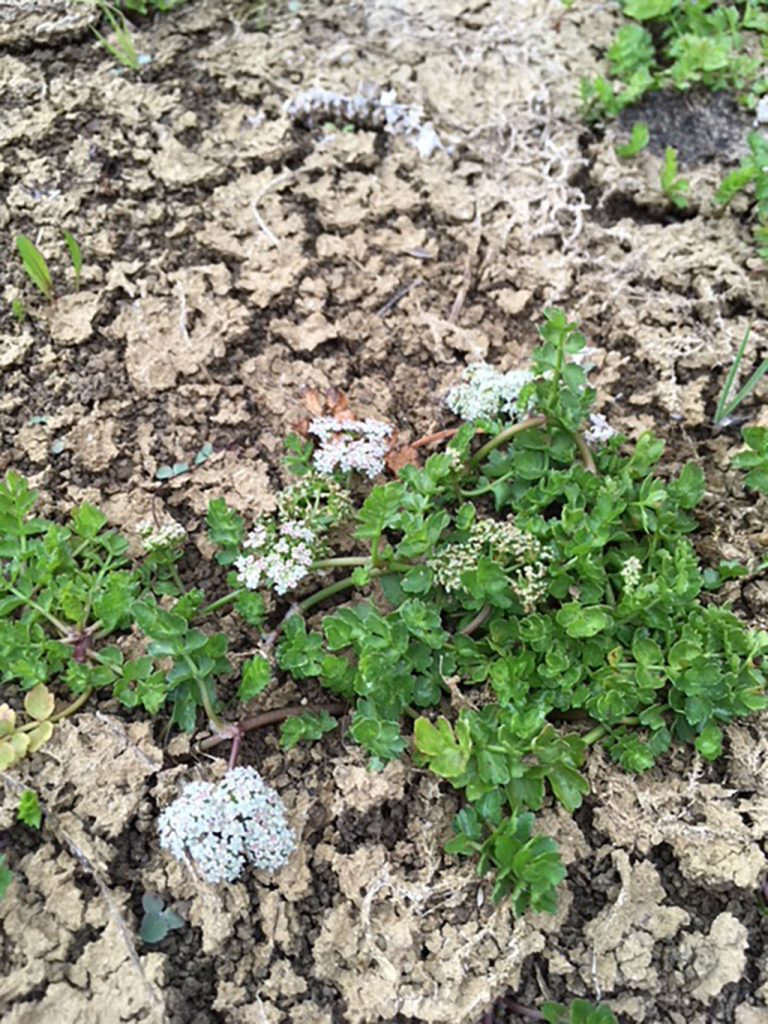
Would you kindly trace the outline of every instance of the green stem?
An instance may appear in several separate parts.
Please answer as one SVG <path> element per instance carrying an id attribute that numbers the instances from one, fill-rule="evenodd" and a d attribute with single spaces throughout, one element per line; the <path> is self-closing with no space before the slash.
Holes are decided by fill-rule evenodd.
<path id="1" fill-rule="evenodd" d="M 181 654 L 180 659 L 187 667 L 197 687 L 201 702 L 204 708 L 206 715 L 213 730 L 218 733 L 227 731 L 228 726 L 216 713 L 210 700 L 204 681 L 201 677 L 192 659 L 186 654 Z"/>
<path id="2" fill-rule="evenodd" d="M 496 485 L 505 481 L 516 474 L 516 470 L 513 469 L 499 477 L 493 479 L 490 485 L 483 487 L 470 490 L 459 489 L 460 496 L 466 498 L 480 497 L 492 491 Z"/>
<path id="3" fill-rule="evenodd" d="M 352 575 L 325 587 L 306 598 L 297 605 L 298 610 L 303 613 L 329 597 L 355 586 L 355 582 Z M 373 570 L 370 574 L 372 579 L 383 574 L 383 570 Z"/>
<path id="4" fill-rule="evenodd" d="M 597 474 L 597 467 L 590 449 L 582 434 L 581 433 L 572 431 L 571 436 L 578 447 L 583 464 L 586 470 L 591 473 Z"/>
<path id="5" fill-rule="evenodd" d="M 198 610 L 195 614 L 195 618 L 199 618 L 204 617 L 234 602 L 240 594 L 248 588 L 242 587 L 232 591 L 206 606 Z"/>
<path id="6" fill-rule="evenodd" d="M 604 737 L 609 731 L 609 727 L 605 725 L 599 725 L 584 735 L 579 738 L 588 746 L 592 745 Z M 638 716 L 631 716 L 620 719 L 615 725 L 625 725 L 623 726 L 637 725 L 639 721 Z"/>
<path id="7" fill-rule="evenodd" d="M 477 468 L 482 461 L 495 449 L 518 434 L 530 429 L 546 425 L 548 419 L 543 415 L 537 415 L 508 427 L 490 440 L 478 450 L 469 462 L 470 468 Z"/>
<path id="8" fill-rule="evenodd" d="M 49 621 L 59 632 L 63 638 L 69 637 L 71 632 L 70 628 L 60 620 L 51 614 L 36 602 L 32 600 L 11 585 L 8 589 L 12 593 L 19 598 L 29 607 Z"/>
<path id="9" fill-rule="evenodd" d="M 366 566 L 371 564 L 371 559 L 367 556 L 351 556 L 349 557 L 340 557 L 321 559 L 313 562 L 310 567 L 311 571 L 336 568 Z"/>

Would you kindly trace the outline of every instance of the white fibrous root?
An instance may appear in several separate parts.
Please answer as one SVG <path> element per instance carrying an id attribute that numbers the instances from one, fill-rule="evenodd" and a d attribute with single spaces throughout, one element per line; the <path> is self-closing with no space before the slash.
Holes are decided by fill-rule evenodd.
<path id="1" fill-rule="evenodd" d="M 480 419 L 495 419 L 502 416 L 512 419 L 519 419 L 528 409 L 519 409 L 519 397 L 524 386 L 535 378 L 529 371 L 512 371 L 504 373 L 485 363 L 475 363 L 466 367 L 462 374 L 462 382 L 450 389 L 444 400 L 449 409 L 462 419 L 468 422 Z"/>
<path id="2" fill-rule="evenodd" d="M 343 420 L 332 417 L 321 417 L 311 421 L 308 431 L 321 442 L 312 455 L 315 470 L 322 475 L 330 475 L 338 470 L 345 472 L 356 471 L 372 479 L 383 472 L 392 429 L 389 425 L 372 419 L 360 420 Z"/>
<path id="3" fill-rule="evenodd" d="M 294 836 L 287 824 L 284 805 L 275 790 L 265 783 L 256 769 L 249 767 L 238 767 L 230 771 L 219 784 L 196 782 L 188 784 L 182 794 L 159 815 L 158 824 L 161 847 L 181 861 L 191 860 L 204 880 L 211 883 L 230 882 L 236 880 L 247 865 L 270 871 L 277 871 L 286 864 L 295 846 Z"/>

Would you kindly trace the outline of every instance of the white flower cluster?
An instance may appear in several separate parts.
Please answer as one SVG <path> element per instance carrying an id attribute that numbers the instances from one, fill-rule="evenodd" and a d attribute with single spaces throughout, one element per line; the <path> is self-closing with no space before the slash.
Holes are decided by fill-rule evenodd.
<path id="1" fill-rule="evenodd" d="M 169 548 L 186 540 L 187 532 L 182 524 L 174 520 L 170 519 L 161 525 L 157 525 L 154 521 L 147 519 L 137 525 L 137 532 L 141 538 L 145 552 L 149 553 L 158 549 Z"/>
<path id="2" fill-rule="evenodd" d="M 635 556 L 630 556 L 624 563 L 620 572 L 624 586 L 625 591 L 630 592 L 634 591 L 639 584 L 642 573 L 642 564 L 639 558 Z"/>
<path id="3" fill-rule="evenodd" d="M 467 422 L 483 418 L 494 419 L 501 414 L 515 419 L 527 410 L 518 410 L 518 400 L 522 388 L 533 379 L 533 374 L 528 371 L 511 371 L 505 374 L 485 363 L 474 363 L 466 367 L 462 374 L 462 382 L 450 389 L 444 400 L 450 410 Z"/>
<path id="4" fill-rule="evenodd" d="M 591 413 L 589 417 L 590 425 L 584 434 L 584 438 L 588 443 L 597 444 L 603 443 L 617 434 L 613 427 L 611 427 L 604 415 L 600 413 Z"/>
<path id="5" fill-rule="evenodd" d="M 384 460 L 389 447 L 388 440 L 392 433 L 392 427 L 372 419 L 360 420 L 340 420 L 333 417 L 323 417 L 312 420 L 308 431 L 320 440 L 320 444 L 312 456 L 315 468 L 321 475 L 330 475 L 336 470 L 360 472 L 372 479 L 384 471 Z"/>
<path id="6" fill-rule="evenodd" d="M 249 589 L 254 590 L 267 586 L 274 589 L 277 594 L 282 595 L 294 589 L 309 572 L 317 553 L 318 539 L 314 531 L 299 520 L 287 520 L 277 524 L 269 520 L 256 523 L 244 542 L 243 547 L 254 553 L 239 556 L 234 562 L 239 582 Z"/>
<path id="7" fill-rule="evenodd" d="M 335 480 L 311 471 L 298 479 L 279 493 L 277 497 L 278 512 L 281 519 L 300 519 L 311 524 L 313 529 L 324 531 L 352 515 L 353 507 L 350 493 Z"/>
<path id="8" fill-rule="evenodd" d="M 191 858 L 203 878 L 209 882 L 235 881 L 247 864 L 263 869 L 275 871 L 284 866 L 295 846 L 294 836 L 286 822 L 285 809 L 277 793 L 265 783 L 253 767 L 239 767 L 230 771 L 218 785 L 206 782 L 193 782 L 186 787 L 181 795 L 160 814 L 158 824 L 161 847 L 181 861 Z"/>
<path id="9" fill-rule="evenodd" d="M 403 135 L 418 149 L 421 156 L 427 158 L 437 149 L 444 148 L 432 123 L 423 119 L 422 107 L 397 102 L 397 96 L 394 90 L 361 89 L 355 94 L 347 95 L 319 87 L 313 87 L 301 93 L 284 106 L 290 117 L 312 128 L 327 122 L 341 125 L 350 124 L 363 129 L 382 130 L 393 135 Z"/>
<path id="10" fill-rule="evenodd" d="M 536 537 L 521 530 L 509 518 L 504 521 L 481 519 L 472 524 L 466 541 L 444 545 L 427 563 L 433 571 L 435 580 L 448 593 L 462 589 L 462 574 L 476 567 L 479 558 L 489 555 L 507 570 L 511 589 L 521 602 L 526 613 L 530 613 L 547 594 L 547 563 L 551 560 L 552 554 Z"/>

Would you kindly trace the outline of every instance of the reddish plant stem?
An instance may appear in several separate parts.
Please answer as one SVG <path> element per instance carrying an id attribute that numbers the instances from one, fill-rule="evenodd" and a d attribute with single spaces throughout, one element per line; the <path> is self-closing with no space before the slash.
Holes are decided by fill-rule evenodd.
<path id="1" fill-rule="evenodd" d="M 236 726 L 237 731 L 216 733 L 200 741 L 199 750 L 209 750 L 223 742 L 230 740 L 239 744 L 240 739 L 245 733 L 274 724 L 281 722 L 288 718 L 310 712 L 315 714 L 325 712 L 331 715 L 339 715 L 348 710 L 348 705 L 341 703 L 330 704 L 313 704 L 294 706 L 267 711 L 241 721 Z"/>
<path id="2" fill-rule="evenodd" d="M 464 628 L 459 631 L 460 635 L 471 636 L 479 627 L 483 625 L 490 615 L 492 610 L 491 605 L 486 604 L 468 624 Z"/>
<path id="3" fill-rule="evenodd" d="M 457 434 L 460 428 L 448 428 L 422 437 L 412 443 L 409 447 L 413 448 L 417 448 L 451 438 Z"/>

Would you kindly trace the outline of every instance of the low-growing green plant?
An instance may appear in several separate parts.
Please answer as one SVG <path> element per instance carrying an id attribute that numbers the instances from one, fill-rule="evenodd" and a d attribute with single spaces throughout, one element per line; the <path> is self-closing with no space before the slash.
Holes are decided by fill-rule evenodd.
<path id="1" fill-rule="evenodd" d="M 350 575 L 303 599 L 280 624 L 276 653 L 278 674 L 315 681 L 353 708 L 349 735 L 369 751 L 373 769 L 406 752 L 465 796 L 447 851 L 477 857 L 479 873 L 494 871 L 493 897 L 510 897 L 515 911 L 555 909 L 555 888 L 565 874 L 554 841 L 535 832 L 535 816 L 549 793 L 569 811 L 577 810 L 589 788 L 582 770 L 590 746 L 600 742 L 627 771 L 646 771 L 674 740 L 692 742 L 706 760 L 719 756 L 725 722 L 768 705 L 760 657 L 768 647 L 768 634 L 750 633 L 730 611 L 699 600 L 704 577 L 688 535 L 697 525 L 690 513 L 703 493 L 703 473 L 693 463 L 667 484 L 653 473 L 664 443 L 644 433 L 629 454 L 621 453 L 622 438 L 611 438 L 593 454 L 584 437 L 607 434 L 598 416 L 588 417 L 594 394 L 576 358 L 585 340 L 560 311 L 548 311 L 529 379 L 475 373 L 453 400 L 454 408 L 472 409 L 473 421 L 456 430 L 445 452 L 430 456 L 423 468 L 405 464 L 397 481 L 375 486 L 348 515 L 356 540 L 368 550 L 334 559 L 329 557 L 332 517 L 297 516 L 293 506 L 257 522 L 249 535 L 241 518 L 217 501 L 208 520 L 223 563 L 235 565 L 244 587 L 290 593 L 320 569 L 348 567 Z M 318 467 L 348 485 L 351 465 L 372 478 L 383 466 L 385 444 L 372 421 L 313 420 L 306 438 L 291 441 L 291 464 L 310 491 Z M 370 598 L 325 614 L 311 629 L 305 613 L 335 594 L 373 585 Z"/>
<path id="2" fill-rule="evenodd" d="M 36 245 L 24 234 L 16 236 L 15 243 L 25 272 L 30 280 L 46 299 L 51 303 L 55 298 L 55 290 L 51 272 L 43 255 Z M 75 288 L 79 287 L 82 265 L 82 254 L 78 244 L 70 232 L 64 231 L 64 237 L 74 272 Z M 26 315 L 22 299 L 15 299 L 11 305 L 17 319 L 21 324 Z"/>
<path id="3" fill-rule="evenodd" d="M 11 311 L 19 326 L 23 324 L 27 315 L 25 306 L 23 301 L 21 298 L 17 298 L 11 301 Z"/>
<path id="4" fill-rule="evenodd" d="M 171 931 L 182 928 L 185 923 L 183 919 L 173 911 L 166 908 L 164 899 L 154 894 L 145 893 L 142 898 L 143 916 L 139 931 L 139 937 L 145 944 L 155 944 L 162 941 Z"/>
<path id="5" fill-rule="evenodd" d="M 665 149 L 664 160 L 660 175 L 660 184 L 663 192 L 673 205 L 679 209 L 685 209 L 688 205 L 688 200 L 685 195 L 689 188 L 689 181 L 680 177 L 678 173 L 677 152 L 675 148 L 667 146 Z"/>
<path id="6" fill-rule="evenodd" d="M 37 793 L 32 790 L 25 790 L 20 796 L 17 808 L 17 819 L 32 828 L 39 830 L 42 820 L 42 811 Z"/>
<path id="7" fill-rule="evenodd" d="M 768 428 L 754 426 L 744 428 L 741 435 L 748 449 L 735 455 L 731 463 L 734 468 L 746 470 L 745 486 L 768 495 Z"/>
<path id="8" fill-rule="evenodd" d="M 25 235 L 16 236 L 15 244 L 21 258 L 24 270 L 30 280 L 49 302 L 54 299 L 54 290 L 51 275 L 46 261 L 42 254 L 35 244 Z"/>
<path id="9" fill-rule="evenodd" d="M 754 190 L 757 212 L 757 223 L 754 229 L 755 237 L 761 257 L 768 262 L 768 139 L 760 132 L 751 132 L 748 137 L 749 154 L 742 162 L 741 166 L 726 176 L 715 196 L 716 202 L 723 206 L 727 206 L 737 194 L 750 188 Z"/>
<path id="10" fill-rule="evenodd" d="M 616 1024 L 616 1017 L 608 1006 L 602 1005 L 596 1006 L 585 1000 L 577 999 L 567 1006 L 552 1002 L 542 1003 L 541 1012 L 546 1024 Z"/>
<path id="11" fill-rule="evenodd" d="M 315 401 L 304 434 L 289 437 L 287 463 L 296 480 L 277 497 L 277 511 L 248 523 L 220 498 L 209 503 L 207 530 L 230 590 L 207 604 L 200 589 L 185 590 L 177 566 L 184 534 L 178 523 L 147 523 L 142 560 L 128 560 L 126 541 L 107 529 L 104 515 L 85 505 L 64 526 L 33 516 L 34 494 L 12 473 L 0 488 L 0 682 L 36 695 L 30 723 L 15 727 L 17 704 L 2 711 L 10 736 L 0 742 L 0 758 L 15 760 L 31 747 L 22 739 L 74 712 L 93 691 L 105 689 L 127 707 L 139 706 L 188 731 L 198 726 L 201 708 L 211 731 L 199 744 L 206 751 L 229 741 L 233 768 L 244 732 L 282 720 L 282 746 L 318 739 L 348 712 L 348 736 L 368 751 L 372 770 L 406 754 L 463 796 L 447 852 L 476 858 L 479 874 L 493 873 L 493 897 L 510 899 L 515 913 L 555 910 L 557 886 L 565 874 L 554 840 L 537 832 L 536 813 L 551 799 L 574 813 L 590 789 L 582 769 L 591 747 L 599 743 L 627 772 L 645 771 L 675 742 L 691 743 L 709 761 L 721 754 L 724 724 L 768 706 L 763 666 L 768 634 L 751 631 L 729 610 L 701 597 L 708 583 L 688 535 L 697 527 L 692 512 L 704 492 L 703 473 L 692 463 L 668 481 L 654 472 L 665 444 L 646 432 L 631 446 L 591 409 L 595 398 L 583 363 L 585 338 L 560 310 L 547 310 L 530 371 L 503 374 L 474 366 L 447 396 L 448 407 L 465 422 L 396 450 L 390 424 L 355 419 L 340 399 L 326 411 Z M 287 679 L 329 691 L 331 702 L 263 712 L 222 710 L 218 683 L 229 675 L 242 703 Z M 215 617 L 226 609 L 261 634 L 257 649 L 235 673 Z M 447 445 L 418 465 L 420 451 L 430 443 Z M 380 484 L 382 472 L 397 467 L 398 479 Z"/>
<path id="12" fill-rule="evenodd" d="M 649 140 L 649 130 L 647 124 L 638 120 L 632 125 L 630 141 L 624 145 L 617 146 L 616 151 L 618 156 L 623 159 L 627 159 L 633 157 L 647 147 Z"/>
<path id="13" fill-rule="evenodd" d="M 767 88 L 759 53 L 768 31 L 768 14 L 764 0 L 721 5 L 711 0 L 620 0 L 621 11 L 627 20 L 618 30 L 608 51 L 609 76 L 582 80 L 581 86 L 585 115 L 592 122 L 614 117 L 648 93 L 666 88 L 686 90 L 698 85 L 714 90 L 730 89 L 740 95 L 747 106 L 753 106 Z"/>

